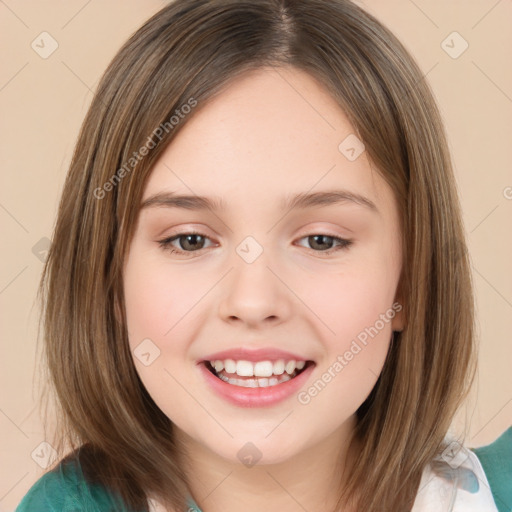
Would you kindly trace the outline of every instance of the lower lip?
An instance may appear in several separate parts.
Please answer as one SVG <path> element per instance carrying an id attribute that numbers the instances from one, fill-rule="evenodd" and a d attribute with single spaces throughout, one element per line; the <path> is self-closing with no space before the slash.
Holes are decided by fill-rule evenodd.
<path id="1" fill-rule="evenodd" d="M 199 367 L 206 381 L 217 394 L 229 402 L 237 406 L 253 408 L 271 406 L 288 398 L 299 390 L 305 383 L 309 377 L 315 366 L 314 363 L 295 377 L 283 383 L 272 386 L 257 388 L 248 388 L 230 384 L 225 382 L 216 376 L 208 369 L 204 363 L 200 363 Z"/>

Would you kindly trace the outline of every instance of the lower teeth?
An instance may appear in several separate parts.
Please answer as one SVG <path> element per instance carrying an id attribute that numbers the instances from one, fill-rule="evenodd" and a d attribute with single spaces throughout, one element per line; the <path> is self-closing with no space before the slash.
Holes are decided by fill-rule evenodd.
<path id="1" fill-rule="evenodd" d="M 229 378 L 227 376 L 215 373 L 216 376 L 222 380 L 232 385 L 249 388 L 264 387 L 272 387 L 292 379 L 292 378 L 296 376 L 297 372 L 296 369 L 290 376 L 286 372 L 281 375 L 276 377 L 264 378 L 243 379 Z"/>

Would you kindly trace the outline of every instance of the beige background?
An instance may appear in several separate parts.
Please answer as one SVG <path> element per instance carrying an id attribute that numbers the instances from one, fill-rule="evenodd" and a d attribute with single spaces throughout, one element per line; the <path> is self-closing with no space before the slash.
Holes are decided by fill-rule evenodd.
<path id="1" fill-rule="evenodd" d="M 166 2 L 154 0 L 46 0 L 0 0 L 0 29 L 4 37 L 0 86 L 2 160 L 0 202 L 3 264 L 0 271 L 1 344 L 0 399 L 1 456 L 0 465 L 0 512 L 13 510 L 23 495 L 44 471 L 37 462 L 44 436 L 35 399 L 37 305 L 34 299 L 46 246 L 51 235 L 59 196 L 81 122 L 105 67 L 127 37 Z M 510 64 L 512 4 L 509 0 L 370 0 L 358 3 L 382 20 L 397 35 L 418 60 L 437 97 L 448 131 L 463 208 L 477 298 L 480 345 L 480 368 L 473 394 L 453 427 L 458 429 L 468 417 L 468 445 L 477 446 L 489 443 L 512 424 L 511 336 L 512 324 L 512 281 L 510 271 L 512 259 L 512 156 L 510 135 L 512 131 L 512 68 Z M 47 31 L 59 46 L 46 60 L 39 54 L 51 48 L 49 36 L 39 36 Z M 450 56 L 463 49 L 464 39 L 470 45 L 457 59 Z"/>

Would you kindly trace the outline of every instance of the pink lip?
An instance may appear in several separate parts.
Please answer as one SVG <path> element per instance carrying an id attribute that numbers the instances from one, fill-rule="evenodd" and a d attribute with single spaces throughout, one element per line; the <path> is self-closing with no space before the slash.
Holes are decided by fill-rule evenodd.
<path id="1" fill-rule="evenodd" d="M 311 373 L 316 365 L 314 364 L 305 368 L 300 374 L 290 380 L 275 386 L 259 388 L 247 388 L 227 383 L 222 380 L 212 373 L 207 367 L 204 362 L 198 365 L 203 376 L 209 386 L 220 396 L 231 403 L 237 406 L 251 408 L 271 406 L 286 399 L 292 395 L 297 393 L 301 387 L 305 384 Z"/>
<path id="2" fill-rule="evenodd" d="M 273 362 L 282 359 L 286 361 L 294 360 L 297 361 L 308 361 L 304 357 L 288 352 L 273 348 L 248 350 L 244 348 L 238 348 L 215 353 L 207 356 L 198 362 L 232 359 L 237 361 L 244 360 L 254 362 L 269 360 Z"/>

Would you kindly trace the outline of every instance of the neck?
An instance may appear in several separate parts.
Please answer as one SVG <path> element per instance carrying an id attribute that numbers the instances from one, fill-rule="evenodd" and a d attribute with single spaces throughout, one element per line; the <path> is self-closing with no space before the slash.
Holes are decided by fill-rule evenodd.
<path id="1" fill-rule="evenodd" d="M 189 479 L 192 496 L 203 512 L 259 512 L 263 510 L 270 512 L 316 510 L 323 510 L 327 512 L 338 512 L 335 507 L 339 491 L 343 486 L 355 463 L 359 452 L 359 444 L 355 443 L 350 452 L 348 448 L 349 437 L 355 425 L 354 417 L 322 441 L 280 463 L 272 464 L 248 466 L 225 459 L 191 438 L 179 429 L 175 430 L 188 454 L 185 466 Z M 347 506 L 342 512 L 353 512 Z"/>

